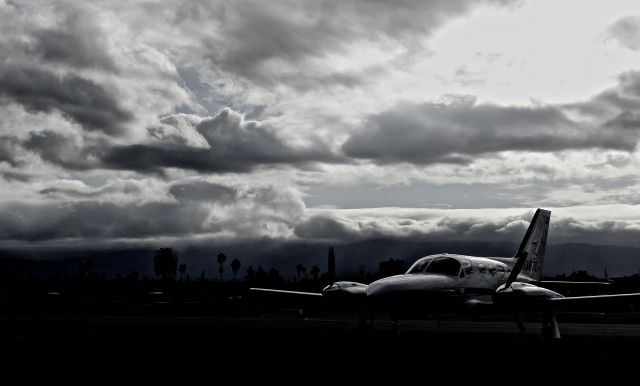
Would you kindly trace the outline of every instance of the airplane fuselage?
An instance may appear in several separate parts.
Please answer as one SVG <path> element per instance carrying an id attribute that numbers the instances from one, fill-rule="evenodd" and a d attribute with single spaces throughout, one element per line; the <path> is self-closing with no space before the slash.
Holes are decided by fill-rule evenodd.
<path id="1" fill-rule="evenodd" d="M 512 258 L 470 256 L 444 253 L 419 258 L 404 274 L 378 279 L 367 286 L 358 283 L 348 282 L 337 282 L 325 289 L 324 295 L 340 294 L 345 295 L 366 296 L 368 305 L 381 308 L 402 308 L 426 311 L 450 307 L 471 306 L 496 303 L 496 292 L 505 282 L 511 273 L 516 260 Z M 500 298 L 505 303 L 512 303 L 514 296 L 526 293 L 528 302 L 539 297 L 546 298 L 560 296 L 558 293 L 526 283 L 535 281 L 524 274 L 518 274 L 518 281 L 506 291 L 502 292 Z"/>
<path id="2" fill-rule="evenodd" d="M 496 259 L 508 261 L 514 259 L 502 258 L 490 258 L 449 254 L 437 254 L 420 258 L 409 268 L 405 274 L 383 278 L 373 282 L 368 287 L 366 293 L 368 297 L 378 297 L 396 293 L 421 295 L 438 294 L 480 294 L 493 293 L 506 279 L 511 272 L 513 262 L 509 264 Z"/>

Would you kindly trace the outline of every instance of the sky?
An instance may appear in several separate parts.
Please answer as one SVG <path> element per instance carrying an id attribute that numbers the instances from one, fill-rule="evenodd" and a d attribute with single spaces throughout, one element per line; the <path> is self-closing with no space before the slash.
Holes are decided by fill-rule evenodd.
<path id="1" fill-rule="evenodd" d="M 247 1 L 40 1 L 2 0 L 0 8 L 0 246 L 149 244 L 253 239 L 347 242 L 383 237 L 519 241 L 536 207 L 552 210 L 550 241 L 640 246 L 640 187 L 638 142 L 640 129 L 640 4 L 636 1 L 516 0 L 454 1 L 381 0 Z"/>

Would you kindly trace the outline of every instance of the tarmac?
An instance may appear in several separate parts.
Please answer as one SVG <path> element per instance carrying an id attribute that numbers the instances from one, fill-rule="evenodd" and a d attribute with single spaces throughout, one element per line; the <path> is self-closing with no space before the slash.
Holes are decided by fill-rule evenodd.
<path id="1" fill-rule="evenodd" d="M 455 367 L 479 369 L 488 366 L 491 372 L 511 371 L 526 366 L 537 370 L 571 371 L 571 376 L 604 375 L 610 369 L 635 370 L 640 362 L 640 324 L 635 323 L 635 317 L 602 315 L 558 315 L 562 339 L 549 341 L 541 339 L 541 324 L 533 317 L 525 321 L 526 332 L 522 335 L 510 319 L 473 318 L 459 315 L 445 315 L 438 318 L 400 320 L 398 333 L 388 318 L 377 317 L 369 331 L 357 330 L 358 317 L 341 313 L 310 315 L 293 309 L 258 313 L 254 315 L 159 315 L 13 314 L 0 316 L 0 335 L 4 364 L 17 363 L 38 365 L 62 362 L 67 363 L 103 364 L 114 371 L 149 366 L 213 366 L 239 372 L 248 375 L 257 375 L 252 371 L 289 374 L 307 371 L 308 365 L 344 372 L 353 377 L 397 374 Z"/>

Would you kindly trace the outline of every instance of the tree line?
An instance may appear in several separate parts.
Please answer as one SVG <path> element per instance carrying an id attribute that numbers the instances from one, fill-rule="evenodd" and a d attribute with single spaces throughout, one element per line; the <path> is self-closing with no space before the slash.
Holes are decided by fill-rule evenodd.
<path id="1" fill-rule="evenodd" d="M 171 247 L 162 247 L 155 251 L 153 259 L 155 274 L 160 277 L 162 281 L 175 281 L 178 271 L 180 274 L 184 282 L 187 269 L 187 264 L 179 264 L 179 260 L 177 252 Z M 227 260 L 227 256 L 221 252 L 217 256 L 217 262 L 219 266 L 219 280 L 223 282 L 224 264 Z M 233 279 L 235 282 L 239 270 L 241 266 L 241 262 L 236 257 L 230 262 L 230 267 L 233 273 Z"/>

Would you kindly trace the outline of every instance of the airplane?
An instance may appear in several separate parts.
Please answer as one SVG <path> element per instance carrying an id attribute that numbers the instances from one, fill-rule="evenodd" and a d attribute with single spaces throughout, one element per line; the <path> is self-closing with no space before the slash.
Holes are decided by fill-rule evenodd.
<path id="1" fill-rule="evenodd" d="M 515 255 L 511 257 L 483 257 L 444 253 L 425 256 L 416 260 L 404 274 L 382 278 L 369 284 L 347 281 L 337 281 L 325 287 L 321 293 L 301 292 L 251 287 L 250 291 L 278 295 L 311 296 L 358 304 L 362 311 L 359 323 L 360 329 L 372 325 L 372 314 L 376 311 L 388 311 L 392 318 L 394 330 L 398 328 L 397 317 L 407 311 L 421 311 L 433 313 L 444 311 L 469 311 L 481 309 L 508 313 L 512 315 L 519 330 L 524 333 L 524 326 L 518 316 L 518 312 L 542 312 L 542 334 L 545 339 L 560 339 L 560 333 L 555 311 L 569 310 L 580 311 L 600 309 L 620 305 L 632 307 L 640 302 L 640 293 L 614 294 L 583 296 L 565 296 L 546 287 L 593 285 L 594 283 L 579 282 L 545 281 L 541 279 L 551 212 L 538 207 Z M 608 285 L 607 281 L 594 284 Z"/>

